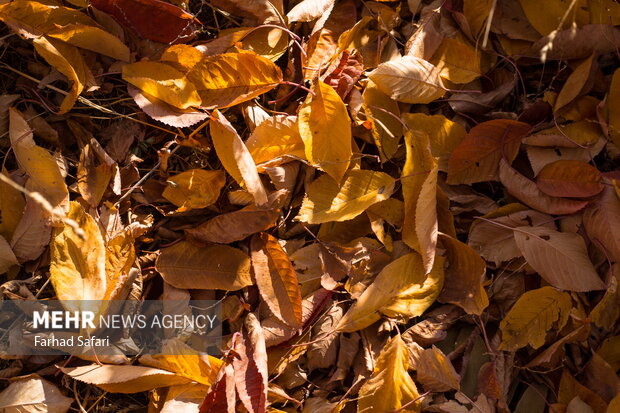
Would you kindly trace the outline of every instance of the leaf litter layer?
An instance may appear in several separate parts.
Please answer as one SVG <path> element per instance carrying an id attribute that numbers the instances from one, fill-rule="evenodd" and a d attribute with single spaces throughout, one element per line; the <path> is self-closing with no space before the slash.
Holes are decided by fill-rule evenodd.
<path id="1" fill-rule="evenodd" d="M 222 357 L 206 356 L 192 347 L 193 340 L 168 339 L 164 354 L 126 357 L 117 341 L 118 354 L 65 357 L 2 356 L 1 412 L 131 411 L 211 413 L 253 412 L 619 412 L 620 215 L 620 4 L 611 0 L 419 0 L 397 1 L 319 0 L 190 1 L 128 0 L 0 0 L 1 93 L 0 98 L 0 268 L 3 300 L 60 299 L 72 311 L 83 307 L 69 300 L 217 300 L 222 307 Z"/>

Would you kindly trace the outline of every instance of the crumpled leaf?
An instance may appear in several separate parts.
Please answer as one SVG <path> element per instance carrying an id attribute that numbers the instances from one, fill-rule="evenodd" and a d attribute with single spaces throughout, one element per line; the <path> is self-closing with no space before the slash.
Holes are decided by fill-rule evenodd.
<path id="1" fill-rule="evenodd" d="M 308 186 L 307 193 L 296 220 L 313 224 L 334 221 L 345 221 L 356 217 L 372 205 L 390 197 L 394 190 L 395 180 L 385 173 L 368 170 L 351 170 L 346 176 L 341 186 L 328 175 L 321 176 Z"/>
<path id="2" fill-rule="evenodd" d="M 314 165 L 325 171 L 337 182 L 341 182 L 348 168 L 352 154 L 350 119 L 344 102 L 332 87 L 318 80 L 313 89 L 315 95 L 309 94 L 300 109 L 298 117 L 299 131 L 305 147 L 306 159 Z"/>
<path id="3" fill-rule="evenodd" d="M 384 412 L 397 410 L 406 405 L 407 407 L 398 411 L 416 413 L 421 412 L 421 401 L 414 401 L 420 397 L 415 384 L 408 372 L 409 364 L 409 356 L 407 347 L 401 336 L 397 335 L 391 339 L 381 352 L 377 360 L 372 376 L 360 387 L 358 403 L 358 413 L 369 411 Z"/>
<path id="4" fill-rule="evenodd" d="M 570 295 L 547 286 L 524 293 L 506 315 L 500 324 L 500 328 L 502 332 L 502 341 L 499 349 L 511 351 L 530 345 L 535 349 L 541 347 L 545 342 L 545 338 L 550 329 L 559 330 L 567 323 L 572 303 Z"/>
<path id="5" fill-rule="evenodd" d="M 229 291 L 234 291 L 253 284 L 250 274 L 250 261 L 248 256 L 240 250 L 232 247 L 221 245 L 206 247 L 199 247 L 187 241 L 183 241 L 163 250 L 156 263 L 156 268 L 166 282 L 177 288 L 206 289 L 219 289 Z"/>
<path id="6" fill-rule="evenodd" d="M 441 97 L 446 93 L 441 80 L 439 69 L 430 63 L 417 57 L 409 56 L 405 56 L 398 59 L 393 60 L 380 64 L 375 70 L 368 74 L 369 78 L 376 83 L 379 89 L 396 100 L 408 103 L 429 103 Z"/>

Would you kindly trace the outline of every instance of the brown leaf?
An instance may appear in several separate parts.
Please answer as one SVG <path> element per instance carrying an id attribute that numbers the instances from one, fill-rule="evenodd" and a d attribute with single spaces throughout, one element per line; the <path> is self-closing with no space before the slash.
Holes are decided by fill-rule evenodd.
<path id="1" fill-rule="evenodd" d="M 237 346 L 235 350 L 241 357 L 233 360 L 235 384 L 240 399 L 246 409 L 251 413 L 265 413 L 267 408 L 268 373 L 267 358 L 264 335 L 262 329 L 258 320 L 252 312 L 247 314 L 242 335 L 237 336 L 238 338 Z"/>
<path id="2" fill-rule="evenodd" d="M 56 413 L 66 413 L 70 408 L 73 402 L 71 398 L 64 396 L 58 388 L 53 384 L 35 375 L 31 375 L 13 382 L 4 390 L 0 394 L 0 411 L 8 413 L 35 413 L 39 412 Z"/>
<path id="3" fill-rule="evenodd" d="M 600 172 L 595 168 L 587 163 L 575 160 L 561 160 L 549 164 L 544 167 L 537 176 L 537 185 L 540 190 L 548 195 L 558 197 L 566 197 L 585 198 L 593 196 L 601 192 L 604 187 L 601 181 L 602 178 Z"/>

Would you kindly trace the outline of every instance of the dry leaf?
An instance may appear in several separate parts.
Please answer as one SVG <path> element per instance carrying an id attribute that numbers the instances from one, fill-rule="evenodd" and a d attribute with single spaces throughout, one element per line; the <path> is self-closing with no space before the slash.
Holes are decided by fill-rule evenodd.
<path id="1" fill-rule="evenodd" d="M 594 167 L 584 162 L 576 160 L 560 160 L 547 165 L 538 173 L 536 182 L 539 189 L 546 194 L 551 196 L 560 197 L 587 198 L 596 195 L 602 191 L 604 187 L 601 182 L 602 178 L 600 172 Z"/>
<path id="2" fill-rule="evenodd" d="M 441 350 L 434 346 L 432 348 L 421 351 L 415 359 L 413 367 L 417 372 L 417 379 L 426 389 L 438 392 L 456 390 L 460 390 L 460 377 L 455 370 L 451 362 Z"/>
<path id="3" fill-rule="evenodd" d="M 70 408 L 73 402 L 71 398 L 64 396 L 56 386 L 48 381 L 36 376 L 29 376 L 12 382 L 7 388 L 0 393 L 0 411 L 7 413 L 37 413 L 41 412 L 52 413 L 66 413 Z"/>
<path id="4" fill-rule="evenodd" d="M 219 197 L 221 189 L 225 186 L 226 180 L 224 172 L 220 170 L 191 169 L 168 178 L 166 188 L 163 192 L 162 196 L 178 207 L 178 212 L 207 207 L 215 203 Z"/>
<path id="5" fill-rule="evenodd" d="M 615 262 L 620 262 L 620 200 L 612 187 L 606 186 L 600 198 L 591 204 L 584 210 L 583 219 L 583 223 L 587 234 L 597 247 L 602 248 Z"/>
<path id="6" fill-rule="evenodd" d="M 228 246 L 222 246 L 199 247 L 189 242 L 183 241 L 164 249 L 157 260 L 156 267 L 166 282 L 177 288 L 236 290 L 253 284 L 250 274 L 250 261 L 248 256 L 239 250 Z"/>
<path id="7" fill-rule="evenodd" d="M 267 406 L 268 374 L 267 357 L 264 335 L 260 324 L 254 313 L 249 313 L 246 318 L 242 335 L 240 335 L 236 350 L 239 355 L 233 362 L 235 381 L 235 385 L 240 399 L 246 409 L 251 413 L 265 413 Z"/>
<path id="8" fill-rule="evenodd" d="M 294 159 L 296 158 L 305 159 L 304 144 L 300 135 L 297 123 L 297 118 L 293 116 L 275 115 L 264 120 L 256 127 L 245 143 L 247 148 L 256 164 L 261 168 L 261 164 L 265 164 L 272 165 L 286 162 L 290 158 Z"/>

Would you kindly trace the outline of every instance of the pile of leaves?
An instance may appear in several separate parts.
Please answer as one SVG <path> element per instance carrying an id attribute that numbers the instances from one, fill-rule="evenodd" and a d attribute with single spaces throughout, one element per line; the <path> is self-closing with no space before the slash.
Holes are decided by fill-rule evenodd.
<path id="1" fill-rule="evenodd" d="M 124 355 L 56 357 L 2 355 L 0 412 L 137 411 L 206 413 L 259 412 L 568 412 L 620 412 L 620 326 L 620 186 L 620 5 L 612 0 L 419 0 L 397 1 L 331 0 L 203 0 L 184 3 L 179 0 L 0 0 L 1 48 L 0 145 L 3 157 L 0 185 L 0 266 L 2 299 L 114 300 L 218 300 L 223 312 L 222 357 L 206 356 L 180 341 L 170 341 L 171 354 L 129 358 Z M 0 319 L 3 330 L 13 320 Z"/>

